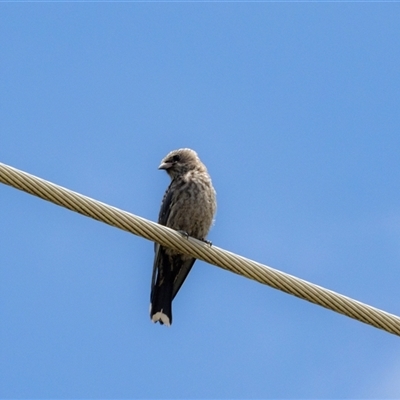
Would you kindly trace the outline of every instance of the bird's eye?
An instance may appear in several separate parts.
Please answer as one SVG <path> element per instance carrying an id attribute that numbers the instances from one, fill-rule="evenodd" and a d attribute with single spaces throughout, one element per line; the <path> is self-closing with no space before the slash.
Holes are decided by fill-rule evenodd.
<path id="1" fill-rule="evenodd" d="M 180 156 L 178 155 L 174 155 L 172 158 L 173 162 L 179 162 L 180 160 Z"/>

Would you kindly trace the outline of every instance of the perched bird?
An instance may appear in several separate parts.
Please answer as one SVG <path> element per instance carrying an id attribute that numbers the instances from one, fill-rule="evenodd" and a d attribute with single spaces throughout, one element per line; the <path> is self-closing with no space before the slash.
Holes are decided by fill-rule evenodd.
<path id="1" fill-rule="evenodd" d="M 200 160 L 196 152 L 187 148 L 171 151 L 162 161 L 158 168 L 166 171 L 171 178 L 171 182 L 164 195 L 158 219 L 158 223 L 198 239 L 205 240 L 213 221 L 216 210 L 216 194 L 209 175 L 205 166 Z M 170 326 L 172 322 L 172 301 L 176 295 L 195 262 L 195 258 L 182 254 L 155 243 L 155 253 L 151 289 L 151 295 L 150 316 L 153 322 L 157 322 Z"/>

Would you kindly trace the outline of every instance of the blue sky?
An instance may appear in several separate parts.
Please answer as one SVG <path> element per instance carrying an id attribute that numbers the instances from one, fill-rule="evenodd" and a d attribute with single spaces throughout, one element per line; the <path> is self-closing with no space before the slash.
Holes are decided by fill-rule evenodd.
<path id="1" fill-rule="evenodd" d="M 154 221 L 169 177 L 156 166 L 169 151 L 183 146 L 195 149 L 208 168 L 218 195 L 218 214 L 208 239 L 219 246 L 400 316 L 399 284 L 400 276 L 400 44 L 399 3 L 70 3 L 0 3 L 0 161 L 81 193 Z M 153 243 L 69 211 L 9 187 L 0 184 L 0 398 L 351 398 L 400 397 L 400 338 L 199 261 L 174 302 L 174 322 L 171 328 L 151 324 L 148 313 Z"/>

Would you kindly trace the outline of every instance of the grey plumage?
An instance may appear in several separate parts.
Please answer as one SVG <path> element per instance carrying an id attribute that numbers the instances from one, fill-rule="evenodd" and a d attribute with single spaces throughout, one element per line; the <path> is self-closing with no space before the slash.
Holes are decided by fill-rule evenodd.
<path id="1" fill-rule="evenodd" d="M 159 215 L 158 222 L 175 230 L 182 231 L 193 237 L 201 240 L 205 239 L 212 224 L 216 209 L 216 195 L 209 175 L 205 166 L 200 160 L 196 152 L 190 149 L 181 149 L 170 152 L 162 161 L 158 169 L 164 169 L 171 178 L 171 182 L 164 195 Z M 158 322 L 169 326 L 172 322 L 172 302 L 196 260 L 190 256 L 179 254 L 168 248 L 156 244 L 152 278 L 151 295 L 150 316 L 153 322 Z"/>

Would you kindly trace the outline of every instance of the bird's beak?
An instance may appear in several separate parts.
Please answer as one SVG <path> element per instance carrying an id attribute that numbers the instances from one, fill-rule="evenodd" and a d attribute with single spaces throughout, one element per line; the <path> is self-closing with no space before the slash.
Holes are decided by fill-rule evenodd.
<path id="1" fill-rule="evenodd" d="M 172 163 L 168 162 L 162 162 L 158 168 L 158 169 L 162 169 L 166 170 L 172 167 Z"/>

